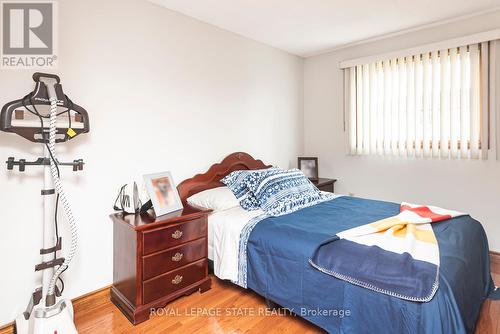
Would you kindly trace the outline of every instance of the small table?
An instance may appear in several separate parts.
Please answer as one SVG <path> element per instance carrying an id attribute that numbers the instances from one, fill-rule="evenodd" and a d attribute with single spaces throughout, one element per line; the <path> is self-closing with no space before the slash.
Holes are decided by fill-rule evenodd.
<path id="1" fill-rule="evenodd" d="M 315 186 L 320 190 L 322 191 L 334 193 L 334 184 L 337 180 L 338 179 L 319 178 L 318 180 L 314 181 L 312 181 Z"/>
<path id="2" fill-rule="evenodd" d="M 151 309 L 165 306 L 169 302 L 181 296 L 197 291 L 204 292 L 210 289 L 211 283 L 208 273 L 208 239 L 207 216 L 210 211 L 200 210 L 186 204 L 183 210 L 163 216 L 155 217 L 153 213 L 137 214 L 129 214 L 119 213 L 110 215 L 113 222 L 113 285 L 111 289 L 111 300 L 134 325 L 149 319 Z"/>

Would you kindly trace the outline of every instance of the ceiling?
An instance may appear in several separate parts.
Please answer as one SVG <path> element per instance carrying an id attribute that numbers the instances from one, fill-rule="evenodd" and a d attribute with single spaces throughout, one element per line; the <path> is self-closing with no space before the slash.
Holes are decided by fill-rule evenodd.
<path id="1" fill-rule="evenodd" d="M 421 0 L 417 1 L 403 0 L 247 0 L 148 0 L 167 8 L 227 30 L 300 56 L 309 56 L 330 49 L 370 38 L 441 21 L 500 7 L 500 0 Z"/>

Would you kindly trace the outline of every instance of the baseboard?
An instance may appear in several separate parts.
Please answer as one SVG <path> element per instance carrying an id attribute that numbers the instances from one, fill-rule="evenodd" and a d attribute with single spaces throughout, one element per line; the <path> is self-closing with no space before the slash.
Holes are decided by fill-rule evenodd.
<path id="1" fill-rule="evenodd" d="M 84 307 L 90 303 L 94 303 L 95 299 L 104 300 L 109 300 L 109 297 L 111 285 L 107 286 L 72 299 L 73 307 L 76 314 L 80 307 Z M 15 323 L 12 322 L 0 327 L 0 334 L 14 334 L 14 327 Z"/>
<path id="2" fill-rule="evenodd" d="M 108 285 L 108 286 L 101 288 L 83 295 L 72 299 L 73 306 L 80 304 L 83 302 L 84 302 L 98 294 L 104 293 L 108 292 L 107 293 L 109 296 L 110 287 L 111 289 L 112 285 Z"/>

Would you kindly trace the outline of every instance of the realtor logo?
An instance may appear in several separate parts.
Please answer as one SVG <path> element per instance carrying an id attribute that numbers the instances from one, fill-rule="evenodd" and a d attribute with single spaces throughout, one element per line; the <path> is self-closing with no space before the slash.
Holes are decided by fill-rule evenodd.
<path id="1" fill-rule="evenodd" d="M 55 53 L 55 3 L 46 1 L 40 2 L 4 1 L 1 4 L 2 34 L 1 67 L 18 69 L 25 68 L 55 68 L 57 57 Z"/>

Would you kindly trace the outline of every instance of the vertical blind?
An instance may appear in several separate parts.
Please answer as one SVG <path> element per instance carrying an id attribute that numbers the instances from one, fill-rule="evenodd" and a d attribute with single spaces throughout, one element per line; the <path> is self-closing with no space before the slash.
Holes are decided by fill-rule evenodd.
<path id="1" fill-rule="evenodd" d="M 488 148 L 488 42 L 485 42 L 398 58 L 382 60 L 346 69 L 346 109 L 348 120 L 348 134 L 349 150 L 350 154 L 383 155 L 463 159 L 473 159 L 486 158 Z"/>

